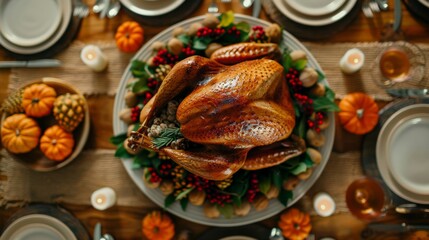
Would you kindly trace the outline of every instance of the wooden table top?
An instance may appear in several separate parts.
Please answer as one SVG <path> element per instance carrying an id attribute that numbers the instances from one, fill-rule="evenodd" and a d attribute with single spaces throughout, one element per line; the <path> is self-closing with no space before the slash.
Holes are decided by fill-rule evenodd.
<path id="1" fill-rule="evenodd" d="M 92 233 L 95 223 L 100 221 L 106 230 L 118 239 L 143 239 L 140 230 L 141 219 L 150 209 L 140 209 L 129 207 L 116 206 L 108 211 L 96 211 L 89 205 L 83 205 L 63 204 L 65 208 L 71 211 L 85 226 L 89 233 Z M 347 27 L 342 31 L 323 41 L 335 43 L 340 42 L 362 42 L 381 41 L 382 23 L 391 23 L 393 19 L 393 7 L 387 12 L 383 12 L 373 19 L 367 19 L 361 11 L 358 17 Z M 114 101 L 114 97 L 105 95 L 99 95 L 88 98 L 91 116 L 95 129 L 87 148 L 99 148 L 112 149 L 115 147 L 109 143 L 109 137 L 113 135 L 111 119 Z M 342 213 L 327 218 L 317 217 L 312 217 L 313 231 L 317 236 L 331 236 L 337 239 L 359 239 L 360 233 L 366 224 L 347 213 Z M 131 19 L 123 10 L 115 19 L 100 19 L 93 13 L 83 20 L 80 31 L 75 39 L 87 43 L 113 39 L 116 28 L 123 22 Z M 407 11 L 406 7 L 402 6 L 403 17 L 402 30 L 406 40 L 413 42 L 422 42 L 429 43 L 429 26 L 418 21 Z M 362 142 L 362 137 L 346 133 L 338 127 L 333 151 L 341 152 L 360 150 Z M 203 232 L 207 227 L 174 217 L 178 230 L 189 229 L 197 234 Z M 9 81 L 10 69 L 0 69 L 0 98 L 1 102 L 7 95 L 7 88 Z M 235 12 L 251 15 L 251 9 L 245 9 L 241 8 L 239 1 L 233 0 L 231 4 L 224 4 L 219 1 L 220 11 L 225 11 L 231 9 Z M 0 208 L 0 229 L 6 221 L 18 208 Z M 156 27 L 144 25 L 145 33 L 145 39 L 148 40 L 167 27 Z M 198 8 L 190 17 L 205 14 L 211 0 L 204 0 Z M 272 227 L 276 225 L 274 217 L 260 223 L 268 227 Z M 14 60 L 4 54 L 0 49 L 0 60 Z M 260 15 L 261 19 L 270 20 L 263 9 Z M 85 0 L 91 7 L 96 0 Z M 393 6 L 393 1 L 391 0 L 389 6 Z M 4 176 L 0 176 L 0 180 L 4 180 Z"/>

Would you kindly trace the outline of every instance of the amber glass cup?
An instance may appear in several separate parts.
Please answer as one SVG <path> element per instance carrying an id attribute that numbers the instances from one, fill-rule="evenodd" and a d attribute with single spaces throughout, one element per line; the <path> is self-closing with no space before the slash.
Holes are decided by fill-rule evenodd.
<path id="1" fill-rule="evenodd" d="M 369 177 L 363 177 L 353 181 L 348 187 L 346 191 L 346 203 L 349 210 L 353 215 L 360 219 L 365 220 L 371 221 L 383 216 L 390 205 L 390 198 L 388 193 L 381 183 L 376 179 Z"/>
<path id="2" fill-rule="evenodd" d="M 392 42 L 386 43 L 385 47 L 380 50 L 371 68 L 371 75 L 376 84 L 385 88 L 389 88 L 394 86 L 403 87 L 418 87 L 423 78 L 424 78 L 426 61 L 425 56 L 421 49 L 416 45 L 403 41 L 396 42 Z"/>

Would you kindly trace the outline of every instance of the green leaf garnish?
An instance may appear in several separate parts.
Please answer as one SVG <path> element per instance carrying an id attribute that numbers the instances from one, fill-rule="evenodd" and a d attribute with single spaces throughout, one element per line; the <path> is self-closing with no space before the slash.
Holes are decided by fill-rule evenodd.
<path id="1" fill-rule="evenodd" d="M 124 134 L 120 134 L 115 136 L 110 137 L 109 142 L 115 145 L 118 145 L 124 142 L 127 138 L 127 134 L 126 133 L 122 133 Z"/>
<path id="2" fill-rule="evenodd" d="M 271 186 L 271 181 L 270 176 L 265 174 L 262 174 L 258 176 L 259 186 L 260 191 L 264 194 L 267 194 Z"/>
<path id="3" fill-rule="evenodd" d="M 227 11 L 229 12 L 225 12 L 220 15 L 220 20 L 219 27 L 227 27 L 234 23 L 234 13 L 231 11 Z"/>
<path id="4" fill-rule="evenodd" d="M 282 186 L 283 179 L 279 169 L 278 168 L 274 168 L 271 172 L 272 182 L 274 185 L 275 186 L 280 189 Z"/>
<path id="5" fill-rule="evenodd" d="M 204 51 L 210 43 L 211 43 L 212 39 L 208 37 L 200 37 L 202 38 L 197 38 L 194 40 L 192 45 L 193 49 L 200 50 Z"/>
<path id="6" fill-rule="evenodd" d="M 299 71 L 305 70 L 304 69 L 307 65 L 307 60 L 305 59 L 300 59 L 292 63 L 292 67 Z"/>
<path id="7" fill-rule="evenodd" d="M 332 101 L 327 97 L 320 97 L 313 100 L 313 106 L 315 111 L 336 112 L 340 110 L 336 103 Z"/>
<path id="8" fill-rule="evenodd" d="M 176 201 L 176 198 L 173 193 L 169 194 L 164 200 L 164 207 L 167 208 Z"/>
<path id="9" fill-rule="evenodd" d="M 152 142 L 157 149 L 158 147 L 158 149 L 162 147 L 168 146 L 174 141 L 178 139 L 183 137 L 183 136 L 180 131 L 180 128 L 165 128 L 161 133 L 159 137 L 153 139 Z"/>
<path id="10" fill-rule="evenodd" d="M 119 144 L 115 152 L 115 155 L 113 156 L 120 158 L 132 158 L 135 156 L 133 155 L 129 153 L 128 153 L 123 144 L 122 142 L 121 144 Z"/>
<path id="11" fill-rule="evenodd" d="M 189 201 L 188 198 L 184 198 L 180 199 L 181 210 L 182 209 L 184 211 L 186 211 L 187 206 Z"/>
<path id="12" fill-rule="evenodd" d="M 177 195 L 176 200 L 180 200 L 186 197 L 194 188 L 195 187 L 190 187 L 192 188 L 187 188 L 187 189 L 181 192 Z"/>
<path id="13" fill-rule="evenodd" d="M 226 204 L 223 206 L 218 206 L 218 209 L 223 216 L 228 219 L 233 217 L 233 211 L 234 213 L 233 206 L 230 204 Z"/>
<path id="14" fill-rule="evenodd" d="M 293 195 L 292 191 L 284 190 L 286 189 L 281 188 L 281 190 L 279 194 L 278 199 L 284 206 L 287 206 L 287 204 L 290 199 L 292 199 Z"/>
<path id="15" fill-rule="evenodd" d="M 290 171 L 293 175 L 299 175 L 301 173 L 305 172 L 307 170 L 307 166 L 304 162 L 300 162 L 297 166 Z"/>

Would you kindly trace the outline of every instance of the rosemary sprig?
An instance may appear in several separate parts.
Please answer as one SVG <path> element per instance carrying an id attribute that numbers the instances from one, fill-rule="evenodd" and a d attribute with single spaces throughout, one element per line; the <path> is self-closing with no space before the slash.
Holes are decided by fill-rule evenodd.
<path id="1" fill-rule="evenodd" d="M 180 138 L 183 138 L 183 136 L 180 131 L 180 128 L 165 128 L 167 129 L 163 129 L 160 135 L 152 140 L 152 142 L 157 149 L 158 147 L 158 149 L 162 147 L 168 146 L 174 141 Z"/>

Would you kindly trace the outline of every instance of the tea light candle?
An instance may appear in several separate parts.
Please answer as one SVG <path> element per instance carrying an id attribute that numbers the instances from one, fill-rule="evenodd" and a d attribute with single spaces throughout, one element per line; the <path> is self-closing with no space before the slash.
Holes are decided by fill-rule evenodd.
<path id="1" fill-rule="evenodd" d="M 323 193 L 318 193 L 314 198 L 313 202 L 313 206 L 317 214 L 321 216 L 326 217 L 331 215 L 334 213 L 336 205 L 333 199 L 329 194 L 322 192 Z"/>
<path id="2" fill-rule="evenodd" d="M 339 63 L 341 69 L 344 73 L 349 74 L 359 71 L 362 67 L 364 63 L 365 57 L 364 53 L 359 49 L 355 48 L 348 50 L 341 59 Z"/>
<path id="3" fill-rule="evenodd" d="M 83 62 L 89 67 L 95 71 L 98 72 L 102 71 L 107 67 L 108 61 L 105 55 L 101 50 L 100 48 L 94 45 L 86 45 L 81 51 L 81 56 L 80 56 Z"/>
<path id="4" fill-rule="evenodd" d="M 111 188 L 107 187 L 104 187 L 93 192 L 91 196 L 91 203 L 94 208 L 100 210 L 104 210 L 111 207 L 115 204 L 116 200 L 116 195 L 115 191 Z"/>

